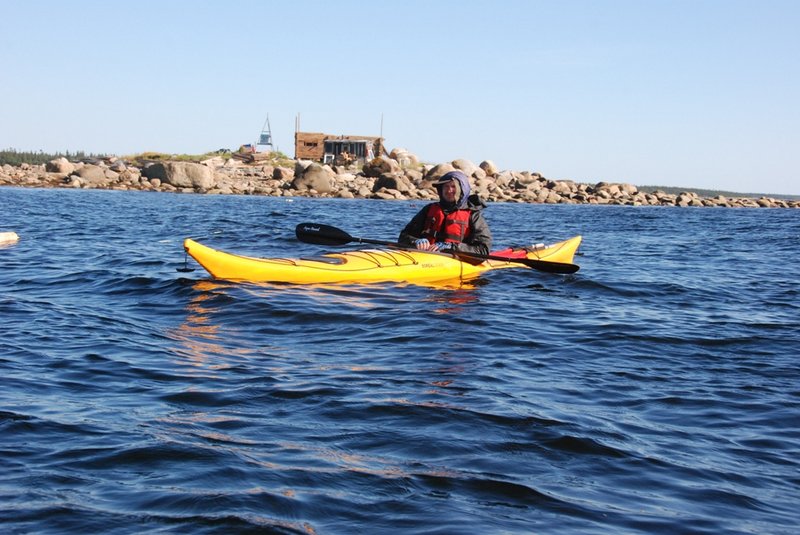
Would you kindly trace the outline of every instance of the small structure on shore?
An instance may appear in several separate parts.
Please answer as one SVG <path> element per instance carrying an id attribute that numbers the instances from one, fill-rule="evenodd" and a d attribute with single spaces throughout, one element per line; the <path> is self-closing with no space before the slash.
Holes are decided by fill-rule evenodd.
<path id="1" fill-rule="evenodd" d="M 256 142 L 252 144 L 242 144 L 237 151 L 233 153 L 233 157 L 241 161 L 248 163 L 254 163 L 268 160 L 275 149 L 269 119 L 268 114 L 262 127 L 261 132 Z"/>
<path id="2" fill-rule="evenodd" d="M 312 133 L 295 131 L 295 160 L 312 160 L 328 164 L 337 163 L 367 162 L 384 153 L 383 138 L 378 136 L 335 135 L 320 133 Z"/>
<path id="3" fill-rule="evenodd" d="M 269 153 L 274 151 L 275 149 L 273 145 L 271 129 L 268 114 L 262 128 L 259 139 L 254 148 L 254 152 L 264 152 Z"/>

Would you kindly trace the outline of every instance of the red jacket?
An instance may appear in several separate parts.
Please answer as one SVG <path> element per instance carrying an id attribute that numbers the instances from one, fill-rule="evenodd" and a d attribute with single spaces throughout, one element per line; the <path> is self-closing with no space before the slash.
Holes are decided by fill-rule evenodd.
<path id="1" fill-rule="evenodd" d="M 438 203 L 429 205 L 421 237 L 426 238 L 431 242 L 441 242 L 460 243 L 466 240 L 470 233 L 470 210 L 466 209 L 457 210 L 446 214 Z"/>

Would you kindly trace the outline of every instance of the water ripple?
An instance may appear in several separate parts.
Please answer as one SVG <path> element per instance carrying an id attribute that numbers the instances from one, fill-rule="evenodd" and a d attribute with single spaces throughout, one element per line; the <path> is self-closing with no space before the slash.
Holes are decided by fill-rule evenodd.
<path id="1" fill-rule="evenodd" d="M 566 278 L 523 269 L 494 271 L 472 284 L 442 289 L 405 285 L 298 286 L 214 281 L 203 272 L 177 273 L 183 263 L 182 238 L 195 235 L 220 248 L 257 256 L 316 255 L 320 248 L 293 239 L 296 221 L 315 220 L 341 225 L 356 235 L 393 239 L 395 232 L 375 231 L 376 206 L 386 227 L 400 228 L 421 203 L 181 195 L 1 188 L 4 223 L 22 236 L 19 244 L 0 250 L 0 374 L 4 378 L 0 396 L 0 523 L 7 532 L 218 533 L 638 533 L 791 534 L 797 529 L 795 497 L 800 491 L 800 379 L 795 356 L 800 337 L 800 265 L 795 261 L 800 222 L 791 210 L 692 210 L 624 207 L 493 205 L 486 211 L 498 244 L 546 241 L 584 234 L 580 272 Z M 743 236 L 762 247 L 742 247 Z"/>

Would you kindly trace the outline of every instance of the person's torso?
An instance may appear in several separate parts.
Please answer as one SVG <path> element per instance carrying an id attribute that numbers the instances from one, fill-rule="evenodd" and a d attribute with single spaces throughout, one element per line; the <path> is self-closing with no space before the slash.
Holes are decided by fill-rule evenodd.
<path id="1" fill-rule="evenodd" d="M 426 218 L 422 236 L 432 241 L 459 243 L 468 238 L 470 231 L 470 222 L 471 210 L 467 209 L 456 210 L 446 214 L 438 203 L 434 203 L 429 206 Z"/>

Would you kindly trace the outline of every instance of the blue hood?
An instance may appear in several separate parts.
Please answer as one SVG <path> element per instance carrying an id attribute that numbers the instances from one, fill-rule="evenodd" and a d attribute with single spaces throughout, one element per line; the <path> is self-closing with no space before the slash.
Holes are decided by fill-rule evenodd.
<path id="1" fill-rule="evenodd" d="M 442 176 L 435 184 L 440 199 L 440 203 L 444 203 L 442 196 L 442 184 L 443 184 L 452 180 L 457 180 L 460 188 L 460 195 L 455 204 L 455 209 L 463 209 L 467 208 L 468 199 L 470 195 L 470 187 L 468 178 L 462 171 L 451 171 Z"/>

